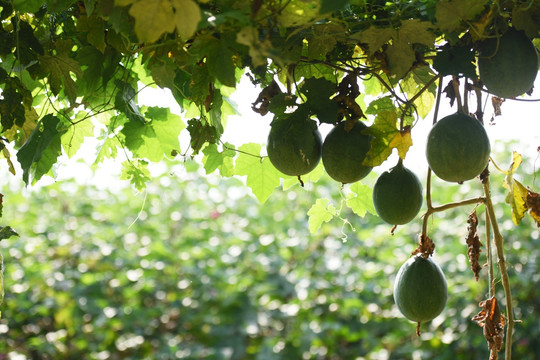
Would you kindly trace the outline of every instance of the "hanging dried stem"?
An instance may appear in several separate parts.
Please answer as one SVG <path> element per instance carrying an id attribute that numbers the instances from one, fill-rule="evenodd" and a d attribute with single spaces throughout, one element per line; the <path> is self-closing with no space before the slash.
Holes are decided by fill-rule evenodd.
<path id="1" fill-rule="evenodd" d="M 503 246 L 504 240 L 499 228 L 491 198 L 490 191 L 489 178 L 489 174 L 484 174 L 482 183 L 485 195 L 485 202 L 487 213 L 488 214 L 493 232 L 493 238 L 496 250 L 498 266 L 504 290 L 506 302 L 506 313 L 507 321 L 505 349 L 505 360 L 511 360 L 512 346 L 512 338 L 514 326 L 513 305 L 508 273 L 506 266 L 506 260 L 504 254 L 504 248 Z"/>
<path id="2" fill-rule="evenodd" d="M 471 269 L 475 276 L 476 281 L 480 280 L 479 279 L 479 274 L 482 268 L 482 267 L 479 263 L 479 259 L 481 251 L 482 243 L 480 242 L 477 230 L 478 224 L 478 219 L 476 209 L 469 215 L 469 217 L 467 221 L 468 225 L 468 233 L 466 239 L 466 243 L 468 247 L 468 256 L 470 264 Z"/>

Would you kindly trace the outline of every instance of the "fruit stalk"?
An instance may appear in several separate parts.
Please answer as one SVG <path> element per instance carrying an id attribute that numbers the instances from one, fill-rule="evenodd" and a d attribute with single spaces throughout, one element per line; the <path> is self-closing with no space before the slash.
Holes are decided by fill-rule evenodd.
<path id="1" fill-rule="evenodd" d="M 505 360 L 511 360 L 512 343 L 512 339 L 514 324 L 512 298 L 508 275 L 507 271 L 503 245 L 504 240 L 499 228 L 496 218 L 490 194 L 489 177 L 487 175 L 485 179 L 482 183 L 485 195 L 485 206 L 491 223 L 491 227 L 493 231 L 493 236 L 497 254 L 497 259 L 498 266 L 501 276 L 502 283 L 505 294 L 506 303 L 507 323 L 505 349 Z"/>

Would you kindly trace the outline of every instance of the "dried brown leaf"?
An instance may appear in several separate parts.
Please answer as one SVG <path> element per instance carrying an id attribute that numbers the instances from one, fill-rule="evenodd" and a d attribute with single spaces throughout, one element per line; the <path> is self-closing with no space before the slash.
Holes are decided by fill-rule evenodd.
<path id="1" fill-rule="evenodd" d="M 534 192 L 529 189 L 527 189 L 526 203 L 527 205 L 528 210 L 531 216 L 535 221 L 538 227 L 540 227 L 540 196 L 539 194 Z"/>
<path id="2" fill-rule="evenodd" d="M 272 98 L 277 95 L 281 93 L 281 89 L 274 79 L 269 85 L 262 89 L 254 103 L 252 103 L 252 110 L 264 116 L 268 113 L 268 107 Z"/>
<path id="3" fill-rule="evenodd" d="M 450 99 L 450 106 L 453 106 L 455 99 L 456 101 L 456 96 L 455 89 L 453 85 L 453 81 L 450 81 L 447 86 L 443 89 L 443 91 L 446 95 L 446 97 Z"/>
<path id="4" fill-rule="evenodd" d="M 435 249 L 435 245 L 433 242 L 427 235 L 421 234 L 419 238 L 420 238 L 418 246 L 412 253 L 412 255 L 422 254 L 421 255 L 421 256 L 427 259 L 428 257 L 432 255 Z"/>
<path id="5" fill-rule="evenodd" d="M 497 353 L 501 350 L 504 338 L 505 317 L 501 313 L 499 308 L 497 299 L 494 296 L 479 303 L 481 310 L 478 314 L 473 317 L 472 320 L 477 322 L 483 328 L 483 332 L 488 344 L 488 348 L 491 353 L 490 360 L 497 360 Z"/>
<path id="6" fill-rule="evenodd" d="M 504 99 L 499 97 L 494 96 L 490 99 L 492 100 L 492 105 L 494 112 L 494 116 L 501 116 L 502 114 L 501 107 L 504 101 L 505 101 Z"/>
<path id="7" fill-rule="evenodd" d="M 468 257 L 470 262 L 470 266 L 475 276 L 476 281 L 478 281 L 480 272 L 482 267 L 479 263 L 479 259 L 481 251 L 482 243 L 480 242 L 477 230 L 478 224 L 478 219 L 477 214 L 475 209 L 469 216 L 467 221 L 468 225 L 468 233 L 466 239 L 466 243 L 468 247 Z"/>

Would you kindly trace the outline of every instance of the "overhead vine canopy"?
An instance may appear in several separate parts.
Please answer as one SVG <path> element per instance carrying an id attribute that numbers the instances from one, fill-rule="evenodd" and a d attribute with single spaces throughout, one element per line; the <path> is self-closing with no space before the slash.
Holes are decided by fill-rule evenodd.
<path id="1" fill-rule="evenodd" d="M 55 1 L 15 0 L 0 2 L 2 24 L 0 53 L 1 131 L 0 146 L 12 173 L 15 150 L 26 183 L 34 183 L 49 172 L 62 152 L 73 157 L 86 137 L 98 138 L 97 164 L 107 157 L 117 157 L 119 148 L 130 150 L 121 175 L 140 189 L 148 179 L 147 163 L 203 151 L 206 172 L 219 170 L 223 176 L 245 175 L 256 196 L 264 203 L 283 176 L 268 163 L 245 155 L 264 155 L 259 144 L 248 144 L 241 148 L 220 142 L 227 116 L 234 112 L 228 98 L 242 77 L 247 76 L 264 90 L 253 100 L 253 110 L 263 115 L 270 111 L 277 118 L 295 109 L 324 123 L 377 116 L 368 132 L 375 137 L 365 163 L 372 166 L 380 165 L 396 147 L 403 159 L 411 142 L 411 125 L 430 111 L 434 103 L 436 86 L 441 76 L 450 75 L 476 79 L 475 44 L 482 39 L 495 37 L 511 26 L 525 30 L 530 37 L 538 36 L 540 28 L 540 5 L 533 1 L 442 1 L 424 0 L 391 2 L 358 0 L 352 1 L 317 0 L 269 1 L 117 0 Z M 168 89 L 184 111 L 181 118 L 165 108 L 138 106 L 137 97 L 139 89 L 147 86 Z M 190 147 L 180 148 L 178 135 L 185 127 L 190 132 Z M 364 105 L 362 94 L 374 95 L 375 101 Z M 254 170 L 252 163 L 261 164 Z"/>

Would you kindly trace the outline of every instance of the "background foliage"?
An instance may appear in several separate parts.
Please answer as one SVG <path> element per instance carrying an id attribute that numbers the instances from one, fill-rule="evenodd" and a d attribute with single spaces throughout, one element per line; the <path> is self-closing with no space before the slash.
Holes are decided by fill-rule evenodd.
<path id="1" fill-rule="evenodd" d="M 23 354 L 30 359 L 343 359 L 487 359 L 488 353 L 481 328 L 470 319 L 479 311 L 478 302 L 485 298 L 487 290 L 485 267 L 477 284 L 469 267 L 465 242 L 467 216 L 473 207 L 459 208 L 432 219 L 433 235 L 437 242 L 436 257 L 449 281 L 449 303 L 441 316 L 423 326 L 420 339 L 415 334 L 415 325 L 399 315 L 392 298 L 392 283 L 398 268 L 416 246 L 420 219 L 390 235 L 391 227 L 369 213 L 362 219 L 349 210 L 340 214 L 350 225 L 335 217 L 316 234 L 309 233 L 306 211 L 320 196 L 339 207 L 340 189 L 327 177 L 308 189 L 296 186 L 285 192 L 279 190 L 262 207 L 240 180 L 206 176 L 197 165 L 188 163 L 185 167 L 177 165 L 149 184 L 145 194 L 136 195 L 129 187 L 117 192 L 66 181 L 39 191 L 23 191 L 12 184 L 4 216 L 23 235 L 1 243 L 5 257 L 5 300 L 2 309 L 0 354 Z M 540 309 L 538 230 L 532 230 L 529 218 L 516 227 L 509 220 L 504 223 L 516 317 L 523 322 L 516 325 L 515 357 L 533 359 L 540 354 Z M 479 184 L 462 187 L 438 183 L 433 184 L 438 201 L 455 201 L 481 192 Z M 494 181 L 494 197 L 503 197 L 500 175 Z M 506 217 L 510 216 L 510 207 L 503 208 Z M 372 174 L 365 182 L 372 183 L 376 178 Z M 485 263 L 485 250 L 479 260 Z"/>

